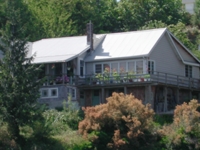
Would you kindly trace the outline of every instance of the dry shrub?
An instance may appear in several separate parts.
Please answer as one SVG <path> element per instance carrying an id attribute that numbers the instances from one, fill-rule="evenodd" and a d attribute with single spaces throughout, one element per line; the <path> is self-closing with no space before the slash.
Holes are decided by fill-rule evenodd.
<path id="1" fill-rule="evenodd" d="M 200 149 L 200 114 L 197 110 L 200 105 L 197 100 L 192 100 L 187 104 L 188 103 L 184 103 L 181 105 L 176 106 L 176 108 L 174 112 L 174 117 L 173 122 L 172 124 L 163 126 L 163 129 L 162 129 L 158 132 L 164 137 L 163 140 L 167 147 L 167 148 L 171 149 L 179 147 L 187 149 Z"/>
<path id="2" fill-rule="evenodd" d="M 88 107 L 83 109 L 85 114 L 84 120 L 79 123 L 79 132 L 87 138 L 88 133 L 91 133 L 92 131 L 96 131 L 106 134 L 107 140 L 105 144 L 110 148 L 115 149 L 130 149 L 141 146 L 142 142 L 142 146 L 150 144 L 150 141 L 146 139 L 150 129 L 152 124 L 154 112 L 151 108 L 149 104 L 143 106 L 142 101 L 137 99 L 132 95 L 125 95 L 122 93 L 118 94 L 113 92 L 112 97 L 107 98 L 107 103 L 105 104 L 98 105 L 94 107 Z M 94 142 L 97 142 L 98 146 L 101 140 L 95 137 Z"/>

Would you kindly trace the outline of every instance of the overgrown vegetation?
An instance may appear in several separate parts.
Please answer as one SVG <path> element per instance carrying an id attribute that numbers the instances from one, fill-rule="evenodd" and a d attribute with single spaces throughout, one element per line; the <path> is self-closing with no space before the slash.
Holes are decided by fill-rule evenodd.
<path id="1" fill-rule="evenodd" d="M 121 150 L 142 149 L 140 150 L 149 149 L 156 150 L 160 149 L 167 150 L 172 149 L 174 150 L 179 149 L 183 149 L 187 150 L 192 149 L 199 149 L 200 147 L 199 143 L 200 133 L 200 119 L 199 121 L 200 114 L 197 109 L 200 105 L 196 100 L 192 100 L 188 103 L 189 104 L 185 103 L 176 107 L 174 113 L 173 120 L 171 115 L 166 115 L 162 116 L 154 115 L 154 111 L 150 108 L 148 104 L 146 106 L 142 104 L 140 100 L 131 95 L 125 95 L 122 93 L 113 93 L 112 97 L 107 98 L 107 103 L 103 104 L 93 107 L 88 107 L 84 109 L 85 117 L 79 124 L 79 132 L 90 141 L 92 141 L 93 145 L 96 149 L 108 149 Z M 93 135 L 92 137 L 87 135 Z"/>

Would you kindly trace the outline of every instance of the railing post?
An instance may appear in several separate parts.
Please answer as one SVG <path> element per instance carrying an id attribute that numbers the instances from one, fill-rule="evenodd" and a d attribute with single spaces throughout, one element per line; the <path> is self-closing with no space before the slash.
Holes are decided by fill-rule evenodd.
<path id="1" fill-rule="evenodd" d="M 177 76 L 177 86 L 179 86 L 179 76 Z"/>
<path id="2" fill-rule="evenodd" d="M 64 78 L 65 80 L 64 76 L 65 76 L 62 72 L 62 84 L 64 84 Z"/>
<path id="3" fill-rule="evenodd" d="M 49 74 L 47 80 L 47 85 L 49 85 L 49 82 L 50 78 L 49 80 L 50 76 Z"/>
<path id="4" fill-rule="evenodd" d="M 165 73 L 165 84 L 167 84 L 167 73 Z"/>
<path id="5" fill-rule="evenodd" d="M 191 79 L 190 81 L 191 78 L 189 76 L 189 87 L 191 90 Z"/>

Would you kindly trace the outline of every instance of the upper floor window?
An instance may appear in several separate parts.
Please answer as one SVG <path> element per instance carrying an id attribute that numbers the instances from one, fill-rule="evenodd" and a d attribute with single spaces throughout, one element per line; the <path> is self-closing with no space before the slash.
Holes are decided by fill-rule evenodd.
<path id="1" fill-rule="evenodd" d="M 114 62 L 108 62 L 100 64 L 99 62 L 99 64 L 95 64 L 94 72 L 95 74 L 102 73 L 106 73 L 112 75 L 113 72 L 116 72 L 122 74 L 129 72 L 132 72 L 136 74 L 143 74 L 144 72 L 143 73 L 144 67 L 144 61 L 142 60 L 136 60 L 134 61 L 130 61 Z"/>
<path id="2" fill-rule="evenodd" d="M 185 66 L 185 76 L 188 77 L 192 77 L 192 66 L 186 65 Z"/>
<path id="3" fill-rule="evenodd" d="M 95 67 L 95 73 L 102 73 L 102 64 L 96 64 Z"/>

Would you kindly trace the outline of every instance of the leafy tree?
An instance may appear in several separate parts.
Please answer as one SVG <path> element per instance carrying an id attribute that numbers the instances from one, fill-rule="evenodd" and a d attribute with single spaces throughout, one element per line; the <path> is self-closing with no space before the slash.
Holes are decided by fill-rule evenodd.
<path id="1" fill-rule="evenodd" d="M 184 45 L 189 49 L 191 50 L 195 50 L 195 46 L 191 41 L 188 36 L 188 31 L 186 27 L 186 25 L 181 22 L 179 22 L 175 25 L 169 25 L 168 28 Z"/>
<path id="2" fill-rule="evenodd" d="M 33 59 L 33 57 L 28 57 L 28 44 L 26 41 L 24 33 L 24 22 L 21 22 L 24 14 L 20 12 L 22 4 L 21 1 L 6 0 L 6 25 L 2 27 L 1 34 L 1 40 L 0 44 L 3 57 L 0 62 L 0 112 L 3 116 L 4 121 L 8 124 L 8 131 L 12 139 L 13 139 L 20 145 L 25 144 L 23 136 L 20 133 L 20 128 L 26 125 L 32 125 L 34 121 L 41 118 L 40 113 L 42 110 L 37 103 L 37 99 L 39 96 L 39 88 L 41 84 L 42 80 L 38 80 L 38 76 L 40 71 L 40 66 L 32 65 L 31 62 Z"/>

